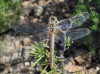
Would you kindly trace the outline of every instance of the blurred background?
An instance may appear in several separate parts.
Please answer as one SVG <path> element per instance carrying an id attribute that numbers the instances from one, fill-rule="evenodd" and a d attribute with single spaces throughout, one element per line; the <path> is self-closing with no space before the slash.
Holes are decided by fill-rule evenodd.
<path id="1" fill-rule="evenodd" d="M 75 40 L 73 43 L 70 48 L 70 50 L 68 50 L 64 53 L 65 57 L 68 57 L 73 56 L 73 60 L 75 61 L 75 67 L 72 68 L 76 68 L 76 65 L 80 66 L 77 68 L 85 66 L 86 67 L 86 71 L 85 71 L 81 74 L 85 74 L 87 71 L 92 73 L 93 74 L 100 74 L 100 0 L 60 0 L 0 0 L 0 70 L 1 74 L 18 74 L 19 70 L 22 74 L 33 74 L 33 73 L 25 73 L 26 70 L 28 72 L 29 68 L 26 68 L 26 66 L 29 67 L 30 63 L 33 63 L 32 57 L 30 57 L 28 53 L 28 56 L 27 54 L 32 47 L 28 46 L 30 45 L 28 44 L 34 40 L 31 40 L 32 35 L 28 35 L 19 33 L 14 31 L 9 28 L 9 23 L 16 21 L 31 21 L 35 23 L 42 22 L 47 23 L 48 25 L 48 20 L 51 15 L 52 15 L 56 16 L 58 20 L 65 19 L 72 17 L 83 12 L 89 12 L 90 16 L 88 20 L 79 27 L 89 28 L 91 32 L 90 33 L 89 35 L 82 38 L 83 39 Z M 75 72 L 79 70 L 75 70 L 69 71 L 71 70 L 68 64 L 67 63 L 66 68 L 68 71 L 69 72 Z M 83 52 L 81 55 L 76 57 L 76 53 L 77 54 L 81 52 Z M 35 74 L 39 74 L 38 70 L 38 68 L 36 73 L 34 73 Z M 90 71 L 94 70 L 94 73 Z M 87 57 L 88 53 L 90 55 Z M 85 59 L 84 59 L 81 57 L 85 57 Z M 77 73 L 75 74 L 79 74 L 81 73 Z M 13 69 L 16 68 L 16 70 Z M 67 69 L 69 68 L 70 70 Z M 81 58 L 79 58 L 80 56 Z M 24 62 L 23 60 L 24 58 Z M 87 60 L 88 58 L 88 62 Z M 87 74 L 89 74 L 88 72 Z"/>

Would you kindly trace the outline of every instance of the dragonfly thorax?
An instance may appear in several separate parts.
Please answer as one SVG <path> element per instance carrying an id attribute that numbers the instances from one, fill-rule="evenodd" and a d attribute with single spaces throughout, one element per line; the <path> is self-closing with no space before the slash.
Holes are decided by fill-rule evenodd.
<path id="1" fill-rule="evenodd" d="M 56 30 L 57 25 L 58 21 L 56 17 L 55 16 L 51 16 L 49 19 L 48 28 L 49 32 L 55 32 Z"/>

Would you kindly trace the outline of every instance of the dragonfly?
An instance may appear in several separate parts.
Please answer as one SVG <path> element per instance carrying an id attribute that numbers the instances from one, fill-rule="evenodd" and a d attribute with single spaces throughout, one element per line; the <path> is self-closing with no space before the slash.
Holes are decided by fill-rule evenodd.
<path id="1" fill-rule="evenodd" d="M 60 40 L 64 41 L 64 36 L 63 38 L 64 34 L 66 38 L 70 37 L 70 41 L 72 41 L 85 36 L 89 34 L 90 32 L 90 30 L 86 28 L 84 28 L 74 29 L 76 28 L 84 23 L 89 17 L 89 13 L 87 12 L 82 12 L 82 13 L 70 18 L 60 20 L 59 22 L 55 16 L 51 16 L 49 19 L 49 20 L 48 24 L 44 23 L 37 23 L 29 22 L 27 23 L 13 22 L 9 24 L 9 27 L 14 30 L 18 32 L 27 34 L 31 34 L 33 35 L 33 39 L 35 39 L 37 41 L 43 40 L 43 41 L 47 39 L 49 39 L 50 56 L 50 67 L 53 68 L 53 62 L 54 58 L 53 60 L 54 52 L 54 42 L 58 40 Z"/>

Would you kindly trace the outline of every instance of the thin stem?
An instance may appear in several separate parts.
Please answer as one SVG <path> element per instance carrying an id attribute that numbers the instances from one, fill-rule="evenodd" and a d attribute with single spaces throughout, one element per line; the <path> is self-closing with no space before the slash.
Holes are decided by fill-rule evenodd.
<path id="1" fill-rule="evenodd" d="M 66 31 L 62 32 L 64 33 L 64 47 L 63 45 L 64 49 L 63 47 L 63 52 L 61 56 L 62 58 L 62 73 L 65 74 L 64 67 L 64 55 L 63 57 L 64 52 L 66 49 Z"/>

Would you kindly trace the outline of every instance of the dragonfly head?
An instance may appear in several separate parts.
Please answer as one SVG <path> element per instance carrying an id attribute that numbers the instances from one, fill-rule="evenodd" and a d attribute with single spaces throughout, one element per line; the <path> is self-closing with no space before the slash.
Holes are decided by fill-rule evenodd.
<path id="1" fill-rule="evenodd" d="M 58 21 L 56 17 L 52 15 L 49 19 L 49 24 L 55 24 L 56 22 L 56 25 Z"/>

